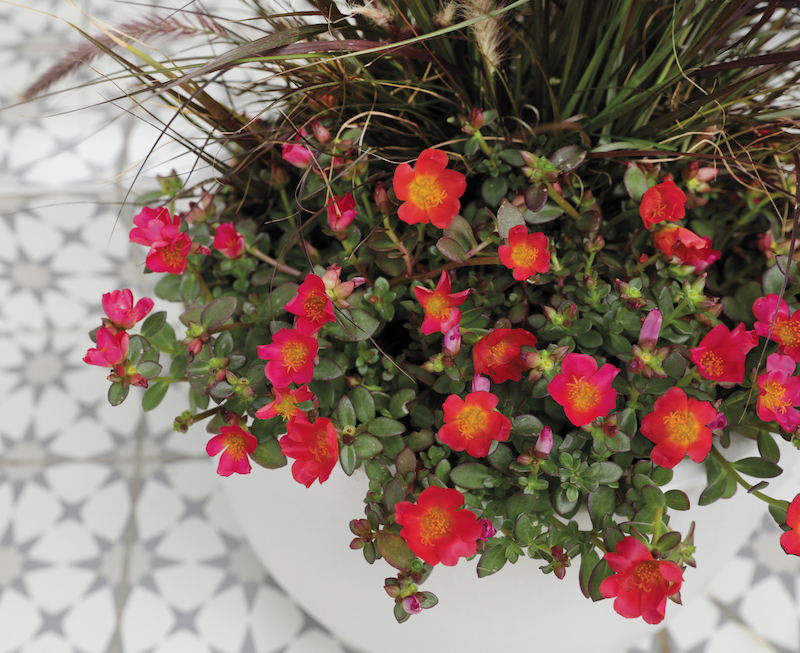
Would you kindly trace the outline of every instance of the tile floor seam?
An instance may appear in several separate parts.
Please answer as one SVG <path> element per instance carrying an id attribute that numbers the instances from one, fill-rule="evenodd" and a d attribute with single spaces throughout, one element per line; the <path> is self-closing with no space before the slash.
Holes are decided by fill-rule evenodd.
<path id="1" fill-rule="evenodd" d="M 131 485 L 130 513 L 125 532 L 125 541 L 120 579 L 117 595 L 117 605 L 114 632 L 112 636 L 109 653 L 121 653 L 122 649 L 121 644 L 122 624 L 125 602 L 127 598 L 131 559 L 131 552 L 135 539 L 136 511 L 138 499 L 142 489 L 144 460 L 142 455 L 147 431 L 145 418 L 141 416 L 136 435 L 136 450 L 134 472 Z"/>

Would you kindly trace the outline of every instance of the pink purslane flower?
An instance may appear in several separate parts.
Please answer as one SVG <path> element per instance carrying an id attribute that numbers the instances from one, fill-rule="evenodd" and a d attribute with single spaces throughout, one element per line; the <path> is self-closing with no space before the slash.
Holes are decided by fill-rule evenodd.
<path id="1" fill-rule="evenodd" d="M 754 326 L 755 331 L 758 335 L 779 343 L 782 353 L 789 355 L 795 362 L 800 362 L 800 312 L 791 313 L 787 302 L 775 294 L 770 294 L 765 297 L 760 298 L 755 301 L 752 308 L 757 321 Z M 774 319 L 774 328 L 772 325 Z"/>
<path id="2" fill-rule="evenodd" d="M 798 494 L 788 507 L 786 523 L 790 530 L 783 533 L 780 538 L 780 543 L 782 547 L 787 554 L 796 555 L 800 556 L 800 494 Z"/>
<path id="3" fill-rule="evenodd" d="M 209 440 L 206 447 L 207 454 L 212 457 L 222 452 L 219 461 L 217 474 L 227 477 L 234 473 L 243 474 L 250 473 L 251 467 L 248 456 L 253 452 L 258 444 L 257 438 L 237 425 L 227 425 L 220 428 L 220 433 Z"/>
<path id="4" fill-rule="evenodd" d="M 747 331 L 744 324 L 739 324 L 731 332 L 725 325 L 719 325 L 713 328 L 701 341 L 698 346 L 691 349 L 691 360 L 697 367 L 699 372 L 704 378 L 720 382 L 743 383 L 745 371 L 745 358 L 747 354 L 758 342 L 758 336 L 753 332 Z"/>
<path id="5" fill-rule="evenodd" d="M 224 222 L 217 228 L 213 244 L 214 249 L 218 251 L 228 258 L 235 259 L 241 257 L 245 249 L 245 240 L 243 235 L 238 232 L 233 224 L 229 222 Z"/>
<path id="6" fill-rule="evenodd" d="M 112 329 L 130 329 L 138 322 L 145 318 L 155 305 L 151 298 L 141 298 L 134 307 L 132 291 L 125 289 L 103 294 L 102 299 L 102 306 L 108 318 L 103 320 L 105 326 Z"/>
<path id="7" fill-rule="evenodd" d="M 615 598 L 614 608 L 617 613 L 626 618 L 643 617 L 644 621 L 650 624 L 657 624 L 664 620 L 667 598 L 680 591 L 683 580 L 681 568 L 674 562 L 662 560 L 655 560 L 647 546 L 632 536 L 626 536 L 616 545 L 616 552 L 609 552 L 604 555 L 604 559 L 615 573 L 601 582 L 600 592 L 604 598 Z"/>
<path id="8" fill-rule="evenodd" d="M 102 367 L 112 367 L 124 361 L 127 354 L 130 337 L 125 331 L 119 331 L 115 332 L 108 328 L 102 327 L 97 330 L 96 335 L 97 348 L 88 349 L 86 356 L 82 359 L 85 363 Z"/>
<path id="9" fill-rule="evenodd" d="M 171 216 L 166 208 L 153 209 L 146 206 L 133 220 L 136 227 L 130 231 L 130 241 L 149 247 L 159 246 L 163 243 L 172 241 L 180 232 L 180 216 Z"/>
<path id="10" fill-rule="evenodd" d="M 353 221 L 357 214 L 356 203 L 350 192 L 342 196 L 338 196 L 334 197 L 327 207 L 327 217 L 329 226 L 332 231 L 337 234 L 345 231 Z"/>
<path id="11" fill-rule="evenodd" d="M 421 333 L 427 335 L 438 332 L 445 333 L 458 324 L 461 318 L 461 311 L 456 307 L 462 304 L 470 293 L 469 289 L 455 293 L 451 293 L 451 281 L 447 272 L 443 271 L 435 289 L 431 290 L 416 285 L 413 289 L 415 296 L 425 311 L 425 316 L 420 329 Z"/>
<path id="12" fill-rule="evenodd" d="M 776 353 L 771 355 L 767 358 L 767 371 L 758 377 L 759 396 L 757 402 L 757 413 L 759 418 L 766 422 L 776 422 L 785 430 L 790 433 L 794 432 L 800 425 L 800 411 L 795 407 L 800 406 L 800 377 L 794 376 L 797 364 L 790 356 L 784 356 Z"/>
<path id="13" fill-rule="evenodd" d="M 285 310 L 297 316 L 297 330 L 301 333 L 307 335 L 313 335 L 326 323 L 335 321 L 332 301 L 327 292 L 323 279 L 310 272 L 298 288 L 298 294 L 285 305 Z"/>
<path id="14" fill-rule="evenodd" d="M 146 207 L 134 218 L 135 228 L 131 230 L 130 241 L 150 247 L 146 260 L 147 267 L 154 272 L 167 272 L 171 274 L 182 274 L 188 265 L 187 256 L 195 253 L 210 254 L 209 248 L 193 242 L 186 233 L 180 232 L 180 216 L 170 216 L 168 209 L 161 208 L 157 210 Z"/>
<path id="15" fill-rule="evenodd" d="M 312 381 L 316 356 L 318 352 L 319 344 L 315 338 L 301 333 L 296 329 L 289 329 L 283 328 L 273 335 L 273 343 L 257 347 L 257 352 L 260 358 L 268 361 L 265 367 L 265 377 L 276 387 L 287 387 L 293 383 L 300 385 Z"/>
<path id="16" fill-rule="evenodd" d="M 593 357 L 585 354 L 569 353 L 563 361 L 560 374 L 555 376 L 548 386 L 548 392 L 553 399 L 564 408 L 567 417 L 574 426 L 582 426 L 590 423 L 598 417 L 604 417 L 616 407 L 617 391 L 612 388 L 612 382 L 619 372 L 619 369 L 607 363 L 598 369 L 598 365 Z"/>
<path id="17" fill-rule="evenodd" d="M 282 146 L 282 156 L 287 162 L 299 168 L 307 168 L 313 159 L 313 153 L 306 147 L 297 143 L 284 143 Z M 304 129 L 300 132 L 302 136 L 308 136 L 308 132 Z"/>

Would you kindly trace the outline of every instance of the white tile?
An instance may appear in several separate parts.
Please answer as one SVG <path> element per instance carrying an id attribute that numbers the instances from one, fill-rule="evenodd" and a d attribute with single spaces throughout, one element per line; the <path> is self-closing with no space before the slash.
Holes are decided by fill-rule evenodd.
<path id="1" fill-rule="evenodd" d="M 773 646 L 737 622 L 727 622 L 711 637 L 703 653 L 731 653 L 735 652 L 748 653 L 779 653 Z"/>
<path id="2" fill-rule="evenodd" d="M 75 649 L 61 636 L 51 631 L 49 631 L 37 637 L 27 645 L 20 649 L 20 653 L 75 653 Z"/>
<path id="3" fill-rule="evenodd" d="M 189 517 L 169 531 L 157 547 L 156 552 L 160 556 L 183 562 L 198 562 L 218 557 L 224 555 L 227 550 L 222 539 L 212 526 L 203 520 L 193 517 Z"/>
<path id="4" fill-rule="evenodd" d="M 56 436 L 48 448 L 53 454 L 76 459 L 83 459 L 103 455 L 111 452 L 115 446 L 115 442 L 108 432 L 107 428 L 100 422 L 90 419 L 81 419 L 66 425 Z"/>
<path id="5" fill-rule="evenodd" d="M 688 650 L 706 640 L 716 629 L 720 619 L 720 613 L 716 606 L 704 596 L 700 596 L 686 606 L 672 606 L 675 610 L 669 622 L 668 629 L 680 650 Z"/>
<path id="6" fill-rule="evenodd" d="M 66 613 L 62 620 L 63 631 L 73 648 L 81 653 L 108 653 L 110 643 L 114 630 L 116 621 L 115 600 L 110 587 L 105 586 L 85 597 Z"/>
<path id="7" fill-rule="evenodd" d="M 9 167 L 14 168 L 21 167 L 43 159 L 51 155 L 55 148 L 55 143 L 52 137 L 38 125 L 26 124 L 17 130 L 8 152 L 9 156 Z"/>
<path id="8" fill-rule="evenodd" d="M 100 488 L 111 472 L 107 465 L 96 463 L 63 463 L 45 468 L 43 474 L 48 484 L 56 496 L 69 503 L 76 503 L 84 501 Z"/>
<path id="9" fill-rule="evenodd" d="M 253 605 L 251 615 L 251 632 L 256 653 L 271 653 L 282 649 L 293 641 L 301 630 L 304 621 L 304 617 L 301 611 L 288 596 L 270 586 L 261 585 L 258 589 Z"/>
<path id="10" fill-rule="evenodd" d="M 74 400 L 68 393 L 58 386 L 46 386 L 43 390 L 38 402 L 39 406 L 46 407 L 46 410 L 38 410 L 34 418 L 34 426 L 37 438 L 46 438 L 56 434 L 64 425 L 77 417 L 79 409 Z"/>
<path id="11" fill-rule="evenodd" d="M 130 593 L 124 607 L 121 628 L 122 649 L 124 653 L 142 653 L 150 649 L 160 642 L 172 631 L 175 621 L 174 614 L 162 597 L 140 586 L 134 586 Z"/>
<path id="12" fill-rule="evenodd" d="M 131 509 L 130 493 L 126 480 L 117 480 L 104 487 L 92 496 L 81 509 L 81 517 L 87 528 L 93 533 L 111 541 L 118 541 L 122 539 L 124 531 L 129 521 Z"/>
<path id="13" fill-rule="evenodd" d="M 24 543 L 52 528 L 63 513 L 63 507 L 56 497 L 50 492 L 35 483 L 28 483 L 23 488 L 16 502 L 16 506 L 14 511 L 12 531 L 15 543 L 19 544 Z"/>
<path id="14" fill-rule="evenodd" d="M 0 640 L 0 653 L 9 653 L 29 641 L 38 631 L 42 623 L 42 617 L 38 609 L 29 599 L 12 588 L 6 588 L 0 595 L 0 632 L 3 636 Z"/>
<path id="15" fill-rule="evenodd" d="M 212 653 L 211 650 L 204 641 L 195 634 L 184 630 L 182 630 L 170 636 L 160 643 L 153 649 L 153 653 Z"/>
<path id="16" fill-rule="evenodd" d="M 11 522 L 13 501 L 12 490 L 11 485 L 7 483 L 2 483 L 0 486 L 0 540 L 1 542 L 8 527 Z"/>
<path id="17" fill-rule="evenodd" d="M 30 557 L 38 561 L 53 563 L 73 563 L 85 561 L 98 556 L 99 548 L 96 541 L 84 524 L 72 519 L 61 522 L 50 530 L 38 540 L 30 550 Z"/>
<path id="18" fill-rule="evenodd" d="M 0 308 L 0 327 L 6 331 L 15 332 L 21 330 L 43 330 L 46 326 L 46 316 L 42 306 L 33 294 L 26 291 L 14 293 L 5 300 Z"/>
<path id="19" fill-rule="evenodd" d="M 212 598 L 200 611 L 195 620 L 197 631 L 206 643 L 224 653 L 240 653 L 247 629 L 247 604 L 243 589 L 239 587 L 232 587 Z"/>
<path id="20" fill-rule="evenodd" d="M 140 539 L 147 540 L 168 530 L 184 512 L 184 503 L 171 488 L 155 479 L 148 479 L 145 484 L 139 496 L 135 509 L 137 534 Z"/>
<path id="21" fill-rule="evenodd" d="M 153 572 L 153 579 L 162 597 L 174 607 L 184 612 L 195 610 L 211 598 L 222 582 L 225 576 L 224 571 L 219 568 L 195 564 L 177 564 L 160 568 Z"/>
<path id="22" fill-rule="evenodd" d="M 32 215 L 28 214 L 15 217 L 15 234 L 20 247 L 28 258 L 33 261 L 42 261 L 59 252 L 64 240 L 63 233 L 59 230 L 50 227 Z"/>
<path id="23" fill-rule="evenodd" d="M 196 501 L 204 499 L 219 491 L 217 477 L 207 460 L 203 460 L 187 461 L 172 463 L 165 468 L 173 488 L 182 496 L 188 499 Z M 203 442 L 203 454 L 205 454 Z"/>
<path id="24" fill-rule="evenodd" d="M 293 644 L 286 649 L 285 653 L 344 653 L 343 649 L 332 636 L 318 629 L 310 629 L 302 634 Z"/>
<path id="25" fill-rule="evenodd" d="M 96 574 L 85 569 L 69 566 L 55 565 L 24 573 L 24 583 L 32 600 L 45 612 L 54 613 L 64 610 L 77 602 L 82 597 L 92 584 L 96 577 Z"/>
<path id="26" fill-rule="evenodd" d="M 793 599 L 783 584 L 777 577 L 773 576 L 760 582 L 749 590 L 742 602 L 740 609 L 740 615 L 749 628 L 766 639 L 791 650 L 798 650 L 800 646 L 800 633 L 798 633 L 798 622 Z"/>
<path id="27" fill-rule="evenodd" d="M 216 529 L 230 536 L 238 538 L 242 538 L 242 529 L 234 518 L 230 503 L 224 493 L 219 490 L 217 483 L 215 486 L 216 491 L 205 505 L 204 511 Z M 211 465 L 210 461 L 204 461 L 207 467 Z"/>

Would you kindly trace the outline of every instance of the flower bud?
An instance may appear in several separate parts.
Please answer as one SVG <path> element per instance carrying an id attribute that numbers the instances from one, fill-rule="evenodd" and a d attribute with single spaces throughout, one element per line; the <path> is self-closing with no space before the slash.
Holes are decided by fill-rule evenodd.
<path id="1" fill-rule="evenodd" d="M 411 615 L 420 613 L 422 609 L 419 601 L 415 595 L 406 597 L 402 602 L 403 609 L 407 614 Z"/>
<path id="2" fill-rule="evenodd" d="M 538 437 L 534 447 L 534 455 L 541 460 L 546 459 L 549 455 L 553 446 L 553 433 L 550 427 L 545 426 Z"/>
<path id="3" fill-rule="evenodd" d="M 312 130 L 314 135 L 318 142 L 323 144 L 328 142 L 330 138 L 330 134 L 329 130 L 322 125 L 316 118 L 312 122 Z"/>
<path id="4" fill-rule="evenodd" d="M 660 332 L 660 329 L 663 322 L 663 317 L 661 311 L 657 309 L 653 309 L 647 315 L 642 325 L 638 342 L 639 347 L 643 350 L 647 351 L 651 351 L 655 349 Z"/>
<path id="5" fill-rule="evenodd" d="M 461 337 L 459 324 L 456 324 L 444 334 L 443 349 L 443 353 L 450 358 L 454 358 L 460 353 L 461 345 Z"/>
<path id="6" fill-rule="evenodd" d="M 495 535 L 496 531 L 492 523 L 489 519 L 480 519 L 478 522 L 481 528 L 481 533 L 479 537 L 481 540 L 485 541 Z"/>
<path id="7" fill-rule="evenodd" d="M 491 382 L 488 378 L 481 375 L 474 375 L 472 382 L 472 392 L 491 392 Z"/>

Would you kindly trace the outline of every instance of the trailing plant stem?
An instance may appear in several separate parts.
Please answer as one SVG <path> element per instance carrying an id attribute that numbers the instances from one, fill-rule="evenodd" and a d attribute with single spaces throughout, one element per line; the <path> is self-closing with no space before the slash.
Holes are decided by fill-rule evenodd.
<path id="1" fill-rule="evenodd" d="M 247 248 L 247 252 L 251 255 L 283 272 L 297 277 L 302 276 L 303 273 L 289 266 L 282 263 L 262 252 L 255 247 L 252 246 Z"/>
<path id="2" fill-rule="evenodd" d="M 710 453 L 720 464 L 727 473 L 735 479 L 737 483 L 743 487 L 748 493 L 753 495 L 772 506 L 781 509 L 785 509 L 785 502 L 768 496 L 759 491 L 751 491 L 754 486 L 746 482 L 727 459 L 713 446 Z"/>

